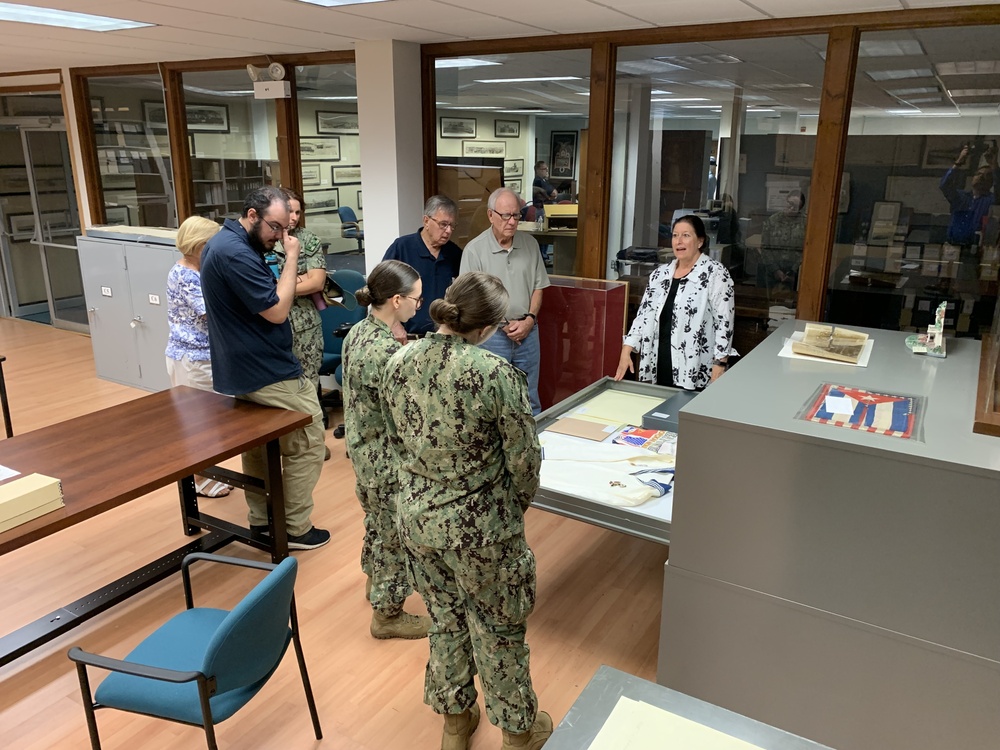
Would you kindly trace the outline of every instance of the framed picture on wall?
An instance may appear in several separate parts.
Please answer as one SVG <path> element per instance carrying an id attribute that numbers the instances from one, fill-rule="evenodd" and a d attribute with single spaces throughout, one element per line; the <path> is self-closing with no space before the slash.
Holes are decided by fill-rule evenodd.
<path id="1" fill-rule="evenodd" d="M 524 172 L 524 159 L 504 160 L 504 177 L 506 178 L 510 177 L 514 178 L 523 176 Z"/>
<path id="2" fill-rule="evenodd" d="M 194 132 L 230 133 L 228 105 L 186 104 L 186 111 L 188 131 Z M 166 106 L 162 101 L 154 100 L 142 100 L 142 106 L 143 118 L 146 126 L 154 129 L 167 130 Z"/>
<path id="3" fill-rule="evenodd" d="M 320 160 L 327 161 L 340 161 L 341 156 L 340 147 L 340 138 L 336 136 L 322 136 L 318 137 L 300 137 L 300 156 L 302 161 Z"/>
<path id="4" fill-rule="evenodd" d="M 964 146 L 968 144 L 974 144 L 974 139 L 966 135 L 927 135 L 925 139 L 922 166 L 925 168 L 946 170 L 952 167 Z M 978 159 L 986 148 L 983 143 L 982 150 L 969 153 L 973 159 Z M 975 171 L 975 166 L 970 170 Z"/>
<path id="5" fill-rule="evenodd" d="M 551 178 L 572 179 L 575 174 L 576 153 L 578 133 L 574 131 L 555 131 L 551 133 L 549 173 Z"/>
<path id="6" fill-rule="evenodd" d="M 310 191 L 304 196 L 306 201 L 308 214 L 323 213 L 329 213 L 337 210 L 340 205 L 338 188 L 328 188 L 324 189 Z"/>
<path id="7" fill-rule="evenodd" d="M 357 192 L 357 206 L 359 210 L 363 210 L 362 190 L 358 189 Z"/>
<path id="8" fill-rule="evenodd" d="M 105 209 L 106 219 L 107 225 L 130 225 L 129 206 L 108 206 Z"/>
<path id="9" fill-rule="evenodd" d="M 302 164 L 302 183 L 303 187 L 317 187 L 321 185 L 321 164 Z"/>
<path id="10" fill-rule="evenodd" d="M 516 120 L 498 120 L 494 120 L 494 137 L 499 138 L 518 138 L 520 134 L 520 122 Z"/>
<path id="11" fill-rule="evenodd" d="M 332 182 L 339 185 L 348 184 L 357 184 L 361 182 L 361 166 L 346 166 L 342 167 L 332 166 Z"/>
<path id="12" fill-rule="evenodd" d="M 515 180 L 505 179 L 505 186 L 509 188 L 513 191 L 520 196 L 522 191 L 522 180 L 518 179 Z"/>
<path id="13" fill-rule="evenodd" d="M 446 117 L 439 117 L 440 138 L 475 138 L 477 135 L 477 122 L 475 118 L 468 118 Z"/>
<path id="14" fill-rule="evenodd" d="M 316 111 L 316 128 L 318 134 L 359 135 L 359 119 L 357 113 Z"/>
<path id="15" fill-rule="evenodd" d="M 8 218 L 10 235 L 11 234 L 18 238 L 29 237 L 33 234 L 35 223 L 33 214 L 23 214 L 21 215 L 9 215 Z"/>
<path id="16" fill-rule="evenodd" d="M 462 157 L 504 157 L 506 154 L 506 143 L 501 141 L 492 141 L 466 140 L 462 142 Z"/>

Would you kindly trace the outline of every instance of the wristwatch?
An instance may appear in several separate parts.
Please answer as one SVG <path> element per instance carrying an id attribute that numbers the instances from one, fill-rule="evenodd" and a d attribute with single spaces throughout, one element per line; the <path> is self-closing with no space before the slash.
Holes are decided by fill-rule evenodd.
<path id="1" fill-rule="evenodd" d="M 531 312 L 527 312 L 524 317 L 531 317 L 535 323 L 536 321 L 537 323 L 537 316 L 536 314 Z"/>

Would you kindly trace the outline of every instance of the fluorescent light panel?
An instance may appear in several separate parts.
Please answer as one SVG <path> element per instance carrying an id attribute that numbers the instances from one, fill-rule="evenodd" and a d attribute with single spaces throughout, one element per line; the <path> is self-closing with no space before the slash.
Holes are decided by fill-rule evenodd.
<path id="1" fill-rule="evenodd" d="M 435 69 L 461 68 L 470 68 L 486 66 L 502 65 L 499 62 L 476 58 L 464 57 L 459 58 L 442 58 L 435 61 Z"/>
<path id="2" fill-rule="evenodd" d="M 100 32 L 139 28 L 154 26 L 153 24 L 81 13 L 57 10 L 46 8 L 0 2 L 0 21 L 5 21 Z"/>
<path id="3" fill-rule="evenodd" d="M 538 82 L 563 81 L 573 81 L 582 80 L 582 78 L 575 76 L 546 76 L 542 77 L 505 78 L 495 79 L 477 79 L 476 83 L 494 83 L 498 84 L 503 83 Z"/>
<path id="4" fill-rule="evenodd" d="M 673 103 L 678 102 L 693 102 L 710 101 L 706 98 L 693 97 L 689 98 L 654 98 L 650 99 L 651 102 L 660 103 L 665 103 L 669 102 Z"/>
<path id="5" fill-rule="evenodd" d="M 965 61 L 936 63 L 935 68 L 939 75 L 945 76 L 954 75 L 987 74 L 993 74 L 1000 73 L 1000 61 L 992 60 L 983 60 L 979 61 Z"/>
<path id="6" fill-rule="evenodd" d="M 873 81 L 898 80 L 913 78 L 926 78 L 931 77 L 934 73 L 928 68 L 923 69 L 884 70 L 866 71 L 866 75 Z"/>
<path id="7" fill-rule="evenodd" d="M 324 7 L 340 7 L 345 6 L 366 4 L 371 3 L 384 2 L 388 0 L 300 0 L 298 1 L 303 2 Z"/>
<path id="8" fill-rule="evenodd" d="M 910 39 L 906 40 L 887 40 L 881 41 L 877 40 L 861 41 L 859 48 L 859 57 L 876 57 L 909 56 L 923 55 L 924 51 L 918 40 Z"/>

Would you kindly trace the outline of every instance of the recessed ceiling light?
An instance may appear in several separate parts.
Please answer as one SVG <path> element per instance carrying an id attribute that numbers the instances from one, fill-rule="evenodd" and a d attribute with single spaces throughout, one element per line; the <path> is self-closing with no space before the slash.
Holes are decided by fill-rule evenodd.
<path id="1" fill-rule="evenodd" d="M 298 1 L 325 7 L 338 7 L 364 4 L 381 2 L 385 2 L 388 0 L 300 0 Z"/>
<path id="2" fill-rule="evenodd" d="M 887 93 L 893 96 L 907 96 L 917 94 L 923 94 L 938 93 L 940 89 L 934 85 L 929 87 L 919 87 L 887 90 Z"/>
<path id="3" fill-rule="evenodd" d="M 881 41 L 877 40 L 861 41 L 859 47 L 859 57 L 879 57 L 924 55 L 924 51 L 919 41 L 912 39 L 906 40 L 887 40 Z"/>
<path id="4" fill-rule="evenodd" d="M 925 112 L 918 110 L 906 113 L 901 116 L 939 117 L 961 117 L 961 112 Z"/>
<path id="5" fill-rule="evenodd" d="M 356 96 L 306 96 L 302 98 L 307 98 L 313 100 L 336 101 L 355 101 L 359 98 Z"/>
<path id="6" fill-rule="evenodd" d="M 888 114 L 905 115 L 920 112 L 919 108 L 915 108 L 901 109 L 888 109 L 884 111 Z"/>
<path id="7" fill-rule="evenodd" d="M 459 58 L 440 58 L 435 60 L 435 69 L 456 68 L 469 68 L 486 66 L 501 65 L 499 62 L 467 57 Z"/>
<path id="8" fill-rule="evenodd" d="M 653 98 L 649 100 L 652 102 L 660 103 L 671 102 L 689 102 L 710 101 L 706 98 L 692 97 L 690 98 Z"/>
<path id="9" fill-rule="evenodd" d="M 712 109 L 721 110 L 721 105 L 713 104 L 711 105 L 683 105 L 682 108 L 685 109 Z"/>
<path id="10" fill-rule="evenodd" d="M 99 32 L 113 31 L 154 26 L 154 24 L 101 16 L 9 3 L 0 3 L 0 21 L 25 23 Z"/>
<path id="11" fill-rule="evenodd" d="M 683 66 L 713 64 L 731 64 L 743 62 L 740 58 L 730 55 L 722 53 L 715 53 L 711 54 L 678 56 L 659 56 L 654 59 L 676 65 Z"/>
<path id="12" fill-rule="evenodd" d="M 921 104 L 926 103 L 939 102 L 943 101 L 943 97 L 939 96 L 934 96 L 932 97 L 925 97 L 907 98 L 906 101 L 912 104 Z"/>
<path id="13" fill-rule="evenodd" d="M 939 75 L 945 76 L 954 75 L 987 74 L 994 74 L 1000 72 L 1000 61 L 990 60 L 976 61 L 944 62 L 935 64 L 935 68 Z"/>
<path id="14" fill-rule="evenodd" d="M 928 68 L 923 69 L 884 70 L 866 71 L 866 75 L 873 81 L 895 80 L 914 78 L 920 78 L 931 77 L 934 73 Z"/>
<path id="15" fill-rule="evenodd" d="M 504 109 L 496 110 L 502 113 L 513 114 L 549 114 L 549 110 L 534 108 L 536 109 Z"/>
<path id="16" fill-rule="evenodd" d="M 510 83 L 533 82 L 570 81 L 582 80 L 582 78 L 575 76 L 541 76 L 538 77 L 502 78 L 494 79 L 476 79 L 476 83 Z"/>
<path id="17" fill-rule="evenodd" d="M 996 88 L 982 88 L 980 89 L 952 89 L 948 90 L 948 94 L 955 98 L 996 96 L 1000 95 L 1000 89 Z"/>
<path id="18" fill-rule="evenodd" d="M 783 83 L 768 83 L 754 84 L 749 88 L 760 90 L 783 90 L 799 88 L 813 88 L 812 84 L 801 82 L 787 82 Z"/>

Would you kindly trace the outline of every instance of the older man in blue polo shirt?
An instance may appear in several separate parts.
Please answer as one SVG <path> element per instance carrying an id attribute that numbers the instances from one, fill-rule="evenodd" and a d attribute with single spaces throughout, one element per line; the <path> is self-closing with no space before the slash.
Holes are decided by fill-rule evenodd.
<path id="1" fill-rule="evenodd" d="M 436 328 L 428 313 L 431 302 L 441 298 L 459 272 L 462 253 L 462 249 L 450 240 L 456 225 L 458 209 L 454 201 L 444 195 L 435 195 L 428 199 L 424 207 L 423 226 L 419 231 L 399 238 L 392 243 L 385 253 L 383 260 L 397 260 L 407 263 L 417 271 L 422 281 L 423 301 L 416 313 L 405 325 L 405 333 L 419 337 Z M 402 332 L 397 330 L 394 335 Z"/>
<path id="2" fill-rule="evenodd" d="M 240 220 L 227 219 L 222 229 L 208 241 L 204 251 L 200 271 L 206 308 L 215 391 L 257 403 L 311 414 L 312 423 L 280 438 L 286 523 L 289 549 L 314 549 L 330 541 L 330 533 L 312 525 L 313 492 L 321 473 L 325 451 L 321 411 L 314 383 L 303 376 L 301 365 L 292 352 L 292 335 L 288 314 L 295 298 L 299 241 L 288 233 L 289 205 L 279 188 L 263 187 L 247 195 Z M 261 493 L 245 491 L 251 533 L 261 539 L 268 531 L 267 501 Z M 263 447 L 243 453 L 243 470 L 249 475 L 264 477 Z M 286 265 L 277 279 L 265 259 L 280 239 L 286 255 Z"/>

